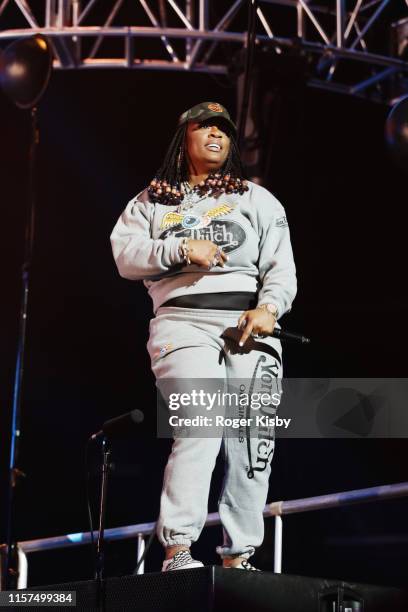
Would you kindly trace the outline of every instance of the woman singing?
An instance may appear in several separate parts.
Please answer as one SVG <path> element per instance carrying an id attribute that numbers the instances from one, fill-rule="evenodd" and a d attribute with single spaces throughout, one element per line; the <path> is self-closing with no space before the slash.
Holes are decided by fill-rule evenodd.
<path id="1" fill-rule="evenodd" d="M 148 350 L 158 386 L 162 385 L 166 398 L 192 388 L 192 380 L 202 379 L 207 389 L 227 389 L 238 380 L 240 392 L 258 390 L 270 393 L 277 388 L 282 373 L 281 344 L 271 335 L 278 319 L 289 310 L 296 293 L 296 277 L 289 232 L 284 209 L 274 196 L 261 186 L 244 180 L 236 139 L 236 129 L 226 109 L 218 103 L 206 102 L 197 105 L 182 114 L 175 134 L 162 164 L 150 186 L 130 201 L 114 228 L 111 239 L 114 256 L 120 275 L 131 280 L 143 280 L 153 301 L 155 317 L 151 320 Z M 262 543 L 264 534 L 263 515 L 274 448 L 274 427 L 262 424 L 253 434 L 245 427 L 237 434 L 225 428 L 223 434 L 195 437 L 194 432 L 184 437 L 176 435 L 165 471 L 157 533 L 165 551 L 163 571 L 200 567 L 202 563 L 192 558 L 189 548 L 199 537 L 206 519 L 210 483 L 217 456 L 222 448 L 225 461 L 225 477 L 219 501 L 219 511 L 224 533 L 223 543 L 217 549 L 224 566 L 255 570 L 248 560 Z M 183 407 L 177 416 L 189 416 L 189 408 Z"/>

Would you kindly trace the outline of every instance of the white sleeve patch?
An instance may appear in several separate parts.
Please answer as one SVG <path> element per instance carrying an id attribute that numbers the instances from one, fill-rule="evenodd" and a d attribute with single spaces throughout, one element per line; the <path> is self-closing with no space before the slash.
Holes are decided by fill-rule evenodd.
<path id="1" fill-rule="evenodd" d="M 282 216 L 282 217 L 276 219 L 275 224 L 276 227 L 284 227 L 288 226 L 288 224 L 286 216 Z"/>

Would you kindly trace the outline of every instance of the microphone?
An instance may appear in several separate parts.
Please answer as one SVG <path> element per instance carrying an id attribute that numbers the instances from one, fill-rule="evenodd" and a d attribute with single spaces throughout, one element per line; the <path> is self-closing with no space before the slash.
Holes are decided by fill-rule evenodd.
<path id="1" fill-rule="evenodd" d="M 282 340 L 289 340 L 299 342 L 306 344 L 310 343 L 310 339 L 302 335 L 287 331 L 283 330 L 284 329 L 275 328 L 271 335 Z"/>
<path id="2" fill-rule="evenodd" d="M 143 422 L 144 416 L 143 412 L 135 408 L 133 411 L 116 417 L 104 422 L 101 430 L 91 436 L 90 439 L 94 440 L 102 436 L 106 436 L 110 438 L 117 437 L 123 437 L 132 432 L 133 428 Z"/>

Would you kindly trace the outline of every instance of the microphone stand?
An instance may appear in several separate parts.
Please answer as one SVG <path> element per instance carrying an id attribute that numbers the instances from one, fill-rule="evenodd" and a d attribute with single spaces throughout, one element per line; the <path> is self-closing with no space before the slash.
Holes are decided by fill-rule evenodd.
<path id="1" fill-rule="evenodd" d="M 107 495 L 108 479 L 111 468 L 110 458 L 111 454 L 110 444 L 107 438 L 104 436 L 102 444 L 103 459 L 102 470 L 101 490 L 99 516 L 98 537 L 96 551 L 95 580 L 97 580 L 98 605 L 100 609 L 104 609 L 103 575 L 104 571 L 104 536 L 106 507 Z"/>

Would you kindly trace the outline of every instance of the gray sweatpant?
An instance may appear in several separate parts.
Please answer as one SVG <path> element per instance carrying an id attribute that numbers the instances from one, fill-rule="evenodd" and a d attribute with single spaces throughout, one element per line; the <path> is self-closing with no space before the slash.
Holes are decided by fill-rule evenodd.
<path id="1" fill-rule="evenodd" d="M 226 428 L 224 435 L 215 437 L 176 437 L 165 469 L 158 526 L 158 537 L 163 546 L 181 544 L 189 546 L 198 539 L 206 519 L 211 478 L 217 456 L 222 448 L 225 459 L 226 471 L 222 490 L 219 500 L 219 511 L 224 533 L 223 545 L 216 548 L 220 556 L 235 555 L 251 556 L 262 543 L 264 535 L 263 511 L 266 501 L 274 447 L 274 427 L 261 427 L 257 432 L 244 436 L 230 435 Z M 148 348 L 152 363 L 152 368 L 159 386 L 163 379 L 171 379 L 168 392 L 184 392 L 192 379 L 206 379 L 206 384 L 221 384 L 228 391 L 228 381 L 242 380 L 243 386 L 253 393 L 277 388 L 282 375 L 281 344 L 275 337 L 257 340 L 250 338 L 242 349 L 238 344 L 241 333 L 236 326 L 242 311 L 234 311 L 161 307 L 151 321 Z M 182 416 L 188 415 L 188 408 Z"/>

